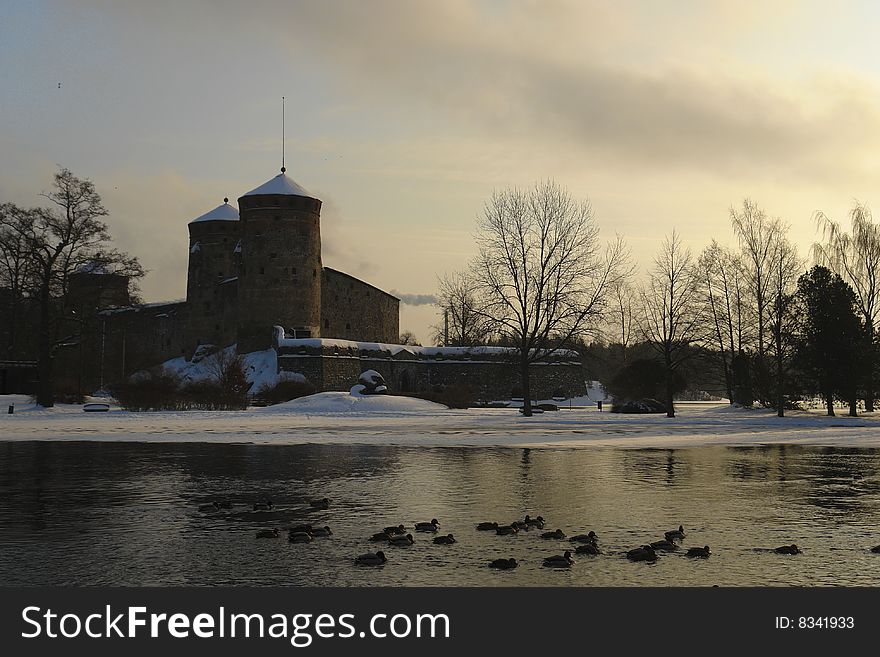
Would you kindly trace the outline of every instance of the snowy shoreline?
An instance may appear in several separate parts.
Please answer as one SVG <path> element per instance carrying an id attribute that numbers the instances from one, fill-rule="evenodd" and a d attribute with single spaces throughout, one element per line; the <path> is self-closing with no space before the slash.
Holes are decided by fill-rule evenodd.
<path id="1" fill-rule="evenodd" d="M 593 408 L 565 409 L 525 419 L 513 409 L 450 410 L 421 400 L 388 397 L 357 403 L 344 399 L 345 393 L 323 393 L 340 396 L 318 403 L 304 399 L 277 406 L 237 412 L 211 412 L 203 411 L 131 413 L 114 407 L 108 413 L 84 413 L 79 405 L 60 405 L 50 410 L 34 407 L 24 396 L 0 395 L 2 409 L 15 402 L 15 414 L 0 416 L 0 441 L 72 441 L 236 443 L 285 445 L 304 444 L 330 444 L 421 447 L 640 448 L 664 449 L 706 446 L 756 446 L 776 444 L 869 448 L 880 448 L 880 415 L 826 417 L 816 412 L 793 412 L 788 418 L 776 418 L 772 411 L 735 409 L 720 403 L 680 403 L 677 417 L 609 414 Z"/>

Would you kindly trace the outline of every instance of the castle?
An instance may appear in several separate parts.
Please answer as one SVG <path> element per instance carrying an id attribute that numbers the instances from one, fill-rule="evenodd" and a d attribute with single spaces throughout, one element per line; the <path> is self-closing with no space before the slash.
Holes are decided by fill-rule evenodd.
<path id="1" fill-rule="evenodd" d="M 465 385 L 480 399 L 498 399 L 516 395 L 518 372 L 509 349 L 497 347 L 418 347 L 397 345 L 399 333 L 399 299 L 366 282 L 322 264 L 320 226 L 321 202 L 289 177 L 283 167 L 280 174 L 238 198 L 238 209 L 227 201 L 189 222 L 189 245 L 186 300 L 166 303 L 131 304 L 128 278 L 95 268 L 83 268 L 71 276 L 66 302 L 78 318 L 73 337 L 56 355 L 56 371 L 60 377 L 76 376 L 79 391 L 102 389 L 134 373 L 182 356 L 189 362 L 215 350 L 235 344 L 239 354 L 274 349 L 278 371 L 299 372 L 320 390 L 348 390 L 365 369 L 381 372 L 392 390 L 415 392 Z M 532 389 L 538 397 L 584 394 L 582 366 L 575 352 L 559 352 L 534 365 Z"/>

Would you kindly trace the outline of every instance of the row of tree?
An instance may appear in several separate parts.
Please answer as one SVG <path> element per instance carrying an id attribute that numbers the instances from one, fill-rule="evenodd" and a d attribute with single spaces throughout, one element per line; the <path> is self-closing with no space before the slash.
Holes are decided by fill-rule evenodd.
<path id="1" fill-rule="evenodd" d="M 836 399 L 847 401 L 854 415 L 860 399 L 873 411 L 877 340 L 877 313 L 880 308 L 880 235 L 867 207 L 858 203 L 851 213 L 850 231 L 821 213 L 815 215 L 824 239 L 812 248 L 813 267 L 809 269 L 789 237 L 789 227 L 782 219 L 770 217 L 751 199 L 729 211 L 736 247 L 725 247 L 714 241 L 695 257 L 673 230 L 639 284 L 624 242 L 619 236 L 603 246 L 590 204 L 574 200 L 566 190 L 549 181 L 528 190 L 510 189 L 493 194 L 479 217 L 476 240 L 481 252 L 465 270 L 441 278 L 439 303 L 446 321 L 434 330 L 436 342 L 457 345 L 492 343 L 510 345 L 520 364 L 526 416 L 530 414 L 528 366 L 556 351 L 599 340 L 613 343 L 619 358 L 609 379 L 626 365 L 633 345 L 649 346 L 663 371 L 666 414 L 674 416 L 674 394 L 683 387 L 681 369 L 694 358 L 708 359 L 726 396 L 734 403 L 774 407 L 780 416 L 799 399 L 822 397 L 832 415 Z"/>

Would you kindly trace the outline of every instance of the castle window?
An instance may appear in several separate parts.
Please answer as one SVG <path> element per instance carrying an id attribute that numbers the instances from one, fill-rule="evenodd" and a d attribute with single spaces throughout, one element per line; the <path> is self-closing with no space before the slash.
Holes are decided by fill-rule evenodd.
<path id="1" fill-rule="evenodd" d="M 223 274 L 222 270 L 221 272 L 218 272 L 218 277 L 222 278 L 224 274 Z"/>
<path id="2" fill-rule="evenodd" d="M 351 327 L 350 323 L 346 323 L 346 330 L 350 330 L 351 328 Z"/>
<path id="3" fill-rule="evenodd" d="M 313 277 L 314 279 L 317 275 L 317 270 L 315 269 L 313 269 Z"/>
<path id="4" fill-rule="evenodd" d="M 296 275 L 297 274 L 297 270 L 294 266 L 294 268 L 292 268 L 292 274 Z"/>
<path id="5" fill-rule="evenodd" d="M 264 267 L 260 267 L 259 272 L 260 275 L 265 274 L 265 269 Z"/>
<path id="6" fill-rule="evenodd" d="M 325 319 L 324 322 L 324 327 L 325 329 L 329 329 L 329 320 Z"/>
<path id="7" fill-rule="evenodd" d="M 277 253 L 270 253 L 270 258 L 273 259 L 277 258 Z"/>
<path id="8" fill-rule="evenodd" d="M 215 324 L 215 330 L 218 331 L 220 330 L 220 326 L 219 324 Z"/>

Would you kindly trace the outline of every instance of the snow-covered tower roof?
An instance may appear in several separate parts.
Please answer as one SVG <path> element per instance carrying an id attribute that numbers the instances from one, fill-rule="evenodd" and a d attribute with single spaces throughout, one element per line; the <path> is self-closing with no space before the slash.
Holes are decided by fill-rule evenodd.
<path id="1" fill-rule="evenodd" d="M 239 221 L 239 214 L 236 208 L 228 203 L 228 198 L 224 198 L 224 203 L 204 214 L 192 220 L 190 224 L 212 221 Z"/>
<path id="2" fill-rule="evenodd" d="M 316 198 L 304 188 L 288 176 L 284 171 L 268 181 L 254 189 L 244 194 L 243 196 L 266 195 L 277 195 L 298 196 L 312 198 Z"/>

